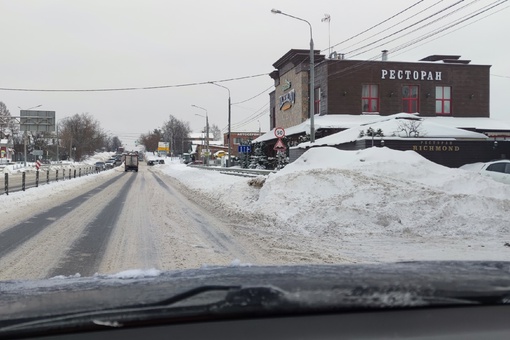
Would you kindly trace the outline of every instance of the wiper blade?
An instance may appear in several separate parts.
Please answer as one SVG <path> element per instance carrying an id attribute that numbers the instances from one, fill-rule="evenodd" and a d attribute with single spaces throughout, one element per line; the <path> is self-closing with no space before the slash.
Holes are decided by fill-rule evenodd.
<path id="1" fill-rule="evenodd" d="M 134 321 L 153 318 L 155 315 L 169 317 L 183 317 L 191 315 L 220 315 L 240 310 L 247 311 L 261 311 L 270 309 L 276 306 L 285 306 L 285 292 L 269 286 L 253 287 L 244 287 L 236 285 L 207 285 L 188 290 L 167 299 L 149 303 L 124 306 L 100 310 L 96 310 L 64 314 L 40 318 L 34 318 L 20 322 L 14 321 L 11 325 L 0 326 L 0 335 L 16 331 L 18 335 L 20 331 L 47 330 L 53 329 L 57 326 L 69 329 L 80 326 L 93 328 L 104 327 L 121 327 Z M 200 300 L 201 304 L 186 305 L 187 300 L 210 292 L 224 292 L 222 298 L 210 301 Z"/>

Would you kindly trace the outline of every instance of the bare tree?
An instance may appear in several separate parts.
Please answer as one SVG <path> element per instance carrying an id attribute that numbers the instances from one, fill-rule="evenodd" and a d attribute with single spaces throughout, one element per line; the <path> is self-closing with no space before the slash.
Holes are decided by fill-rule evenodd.
<path id="1" fill-rule="evenodd" d="M 158 144 L 162 137 L 162 131 L 158 129 L 154 129 L 154 131 L 146 134 L 142 134 L 139 138 L 139 143 L 143 145 L 148 152 L 156 152 L 158 148 Z"/>
<path id="2" fill-rule="evenodd" d="M 0 101 L 0 138 L 11 138 L 15 135 L 19 133 L 19 126 L 16 121 L 12 118 L 11 114 L 7 107 L 4 103 Z"/>
<path id="3" fill-rule="evenodd" d="M 189 151 L 189 135 L 191 131 L 189 124 L 189 122 L 184 122 L 176 118 L 171 114 L 168 121 L 164 123 L 162 128 L 163 136 L 163 141 L 170 142 L 171 154 L 175 155 L 184 153 Z"/>
<path id="4" fill-rule="evenodd" d="M 419 137 L 424 136 L 424 135 L 421 128 L 422 121 L 421 120 L 411 119 L 400 119 L 398 125 L 398 132 L 403 132 L 406 136 L 407 137 Z"/>
<path id="5" fill-rule="evenodd" d="M 213 124 L 209 129 L 210 133 L 212 133 L 215 141 L 219 141 L 222 140 L 222 136 L 220 128 L 215 124 Z"/>
<path id="6" fill-rule="evenodd" d="M 76 114 L 68 119 L 62 120 L 59 124 L 59 137 L 61 145 L 65 151 L 63 153 L 67 153 L 68 158 L 72 156 L 75 160 L 79 161 L 90 155 L 93 155 L 96 150 L 104 150 L 106 135 L 101 129 L 98 121 L 93 118 L 90 114 L 86 113 Z M 72 155 L 68 155 L 70 151 Z"/>

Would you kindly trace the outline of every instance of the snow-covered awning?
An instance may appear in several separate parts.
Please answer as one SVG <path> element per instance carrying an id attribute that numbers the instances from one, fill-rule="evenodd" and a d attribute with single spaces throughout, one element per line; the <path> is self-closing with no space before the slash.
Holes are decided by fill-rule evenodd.
<path id="1" fill-rule="evenodd" d="M 314 116 L 314 126 L 316 131 L 322 129 L 348 129 L 368 124 L 372 124 L 390 119 L 417 117 L 428 124 L 433 123 L 444 128 L 442 133 L 447 133 L 446 128 L 456 129 L 448 131 L 456 134 L 447 137 L 458 138 L 473 138 L 478 139 L 482 137 L 473 135 L 462 137 L 458 135 L 461 132 L 455 130 L 461 129 L 474 129 L 488 131 L 510 131 L 510 123 L 491 118 L 473 117 L 474 118 L 442 117 L 421 117 L 417 114 L 401 113 L 387 116 L 373 115 L 359 115 L 341 114 L 318 116 Z M 298 125 L 287 128 L 285 130 L 287 136 L 305 133 L 309 133 L 310 129 L 310 119 Z M 255 142 L 261 142 L 275 139 L 274 129 L 252 141 Z M 437 127 L 431 131 L 436 133 L 441 128 Z M 432 134 L 426 136 L 431 139 Z"/>
<path id="2" fill-rule="evenodd" d="M 387 116 L 380 116 L 376 122 L 362 124 L 345 130 L 316 140 L 313 146 L 336 145 L 352 142 L 364 138 L 373 138 L 367 135 L 367 130 L 371 129 L 375 131 L 381 130 L 385 139 L 395 138 L 402 139 L 402 138 L 441 139 L 460 140 L 458 139 L 481 140 L 485 140 L 489 138 L 484 134 L 451 127 L 436 123 L 435 119 L 429 118 L 425 118 L 404 113 Z M 313 145 L 309 142 L 298 144 L 297 148 L 306 148 Z"/>

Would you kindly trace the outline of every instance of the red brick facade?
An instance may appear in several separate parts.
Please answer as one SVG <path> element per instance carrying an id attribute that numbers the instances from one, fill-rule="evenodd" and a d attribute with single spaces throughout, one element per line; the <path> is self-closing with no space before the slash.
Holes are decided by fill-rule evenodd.
<path id="1" fill-rule="evenodd" d="M 411 110 L 423 116 L 490 117 L 490 65 L 472 65 L 467 61 L 458 60 L 458 56 L 442 56 L 424 58 L 431 61 L 407 62 L 385 61 L 364 61 L 337 59 L 327 59 L 316 53 L 315 77 L 316 103 L 316 114 L 372 114 L 388 115 Z M 299 124 L 308 118 L 308 50 L 291 50 L 272 65 L 277 69 L 270 75 L 275 81 L 275 90 L 270 97 L 271 127 L 280 126 L 285 128 Z M 378 95 L 372 98 L 372 102 L 377 109 L 370 112 L 363 107 L 362 100 L 366 95 L 363 91 L 363 86 L 375 86 Z M 404 96 L 411 87 L 416 95 L 408 95 L 413 101 L 409 101 Z M 436 109 L 443 104 L 447 107 L 446 112 Z M 291 107 L 284 102 L 293 99 Z M 447 92 L 446 99 L 441 97 L 443 92 Z M 294 97 L 288 95 L 292 90 Z"/>

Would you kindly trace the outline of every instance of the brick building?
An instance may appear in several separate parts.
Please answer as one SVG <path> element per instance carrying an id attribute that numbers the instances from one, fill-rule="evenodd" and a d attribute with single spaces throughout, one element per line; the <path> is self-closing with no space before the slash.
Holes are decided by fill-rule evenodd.
<path id="1" fill-rule="evenodd" d="M 393 115 L 399 113 L 417 113 L 419 117 L 435 120 L 436 123 L 480 133 L 486 136 L 487 147 L 476 144 L 480 161 L 494 156 L 494 152 L 488 152 L 489 144 L 492 151 L 495 140 L 499 142 L 499 157 L 510 155 L 510 126 L 498 122 L 490 118 L 490 65 L 476 65 L 455 55 L 432 55 L 415 62 L 390 61 L 384 50 L 380 60 L 361 61 L 344 59 L 342 55 L 334 55 L 329 60 L 315 50 L 315 61 L 314 104 L 316 139 L 319 145 L 322 138 L 374 120 L 378 117 Z M 298 144 L 299 137 L 309 133 L 309 50 L 292 49 L 273 64 L 275 70 L 270 75 L 274 81 L 275 89 L 270 95 L 270 128 L 281 127 L 286 129 L 290 146 Z M 274 144 L 276 141 L 272 131 L 255 140 Z M 409 149 L 402 139 L 388 144 L 393 148 L 405 150 Z M 444 165 L 451 165 L 445 159 Z M 330 123 L 320 125 L 326 120 Z M 480 139 L 476 143 L 482 143 Z"/>
<path id="2" fill-rule="evenodd" d="M 321 115 L 332 114 L 369 114 L 388 115 L 401 112 L 418 113 L 422 116 L 479 117 L 489 117 L 490 85 L 490 65 L 472 65 L 469 60 L 461 60 L 459 56 L 429 56 L 417 62 L 406 62 L 388 61 L 384 55 L 380 61 L 361 61 L 338 58 L 334 59 L 326 59 L 316 51 L 315 80 L 315 114 Z M 308 50 L 291 50 L 272 65 L 277 69 L 270 74 L 275 82 L 275 91 L 270 95 L 271 107 L 271 128 L 278 126 L 286 128 L 300 123 L 308 118 L 308 89 L 309 77 Z"/>
<path id="3" fill-rule="evenodd" d="M 252 141 L 261 136 L 263 133 L 259 131 L 260 132 L 233 132 L 232 130 L 231 135 L 231 137 L 232 135 L 230 147 L 232 152 L 232 156 L 239 156 L 238 147 L 243 143 L 247 143 Z M 224 139 L 223 144 L 227 146 L 228 148 L 228 133 L 225 133 L 223 139 Z"/>

